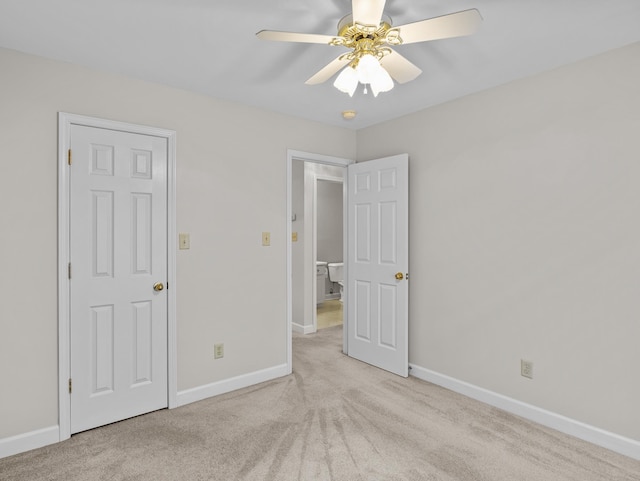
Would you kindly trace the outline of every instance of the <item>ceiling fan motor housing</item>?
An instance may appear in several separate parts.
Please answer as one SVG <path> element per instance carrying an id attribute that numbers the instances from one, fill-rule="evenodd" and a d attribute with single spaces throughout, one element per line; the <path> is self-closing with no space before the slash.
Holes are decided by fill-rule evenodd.
<path id="1" fill-rule="evenodd" d="M 380 59 L 392 51 L 384 45 L 400 45 L 402 42 L 398 29 L 394 29 L 391 24 L 391 18 L 384 14 L 379 25 L 375 26 L 363 25 L 353 22 L 353 15 L 347 15 L 341 19 L 338 25 L 338 36 L 331 41 L 331 45 L 342 46 L 353 50 L 341 57 L 353 61 L 351 67 L 356 67 L 358 62 L 361 57 L 368 54 Z"/>

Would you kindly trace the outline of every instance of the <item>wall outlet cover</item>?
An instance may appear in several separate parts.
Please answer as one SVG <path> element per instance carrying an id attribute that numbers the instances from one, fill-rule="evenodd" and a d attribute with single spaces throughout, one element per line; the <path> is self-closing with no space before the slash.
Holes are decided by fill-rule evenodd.
<path id="1" fill-rule="evenodd" d="M 521 375 L 526 378 L 533 379 L 533 362 L 527 360 L 521 359 Z"/>

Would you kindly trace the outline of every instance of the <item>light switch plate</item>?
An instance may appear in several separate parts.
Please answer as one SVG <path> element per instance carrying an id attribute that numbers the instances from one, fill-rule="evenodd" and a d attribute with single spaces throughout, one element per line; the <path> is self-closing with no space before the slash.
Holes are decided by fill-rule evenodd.
<path id="1" fill-rule="evenodd" d="M 190 235 L 187 233 L 180 233 L 179 236 L 179 249 L 183 250 L 188 249 L 190 249 Z"/>
<path id="2" fill-rule="evenodd" d="M 262 245 L 265 246 L 270 246 L 270 232 L 262 232 Z"/>

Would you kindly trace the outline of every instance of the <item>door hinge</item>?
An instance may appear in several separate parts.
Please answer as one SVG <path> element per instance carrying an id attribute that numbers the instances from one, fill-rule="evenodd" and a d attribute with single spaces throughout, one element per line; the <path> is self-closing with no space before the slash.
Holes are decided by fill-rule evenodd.
<path id="1" fill-rule="evenodd" d="M 70 148 L 68 151 L 68 165 L 72 165 L 72 152 Z"/>
<path id="2" fill-rule="evenodd" d="M 71 268 L 71 263 L 68 263 L 68 279 L 71 279 L 72 275 Z"/>
<path id="3" fill-rule="evenodd" d="M 68 389 L 70 395 L 72 392 L 72 380 L 73 379 L 69 378 L 68 383 Z"/>

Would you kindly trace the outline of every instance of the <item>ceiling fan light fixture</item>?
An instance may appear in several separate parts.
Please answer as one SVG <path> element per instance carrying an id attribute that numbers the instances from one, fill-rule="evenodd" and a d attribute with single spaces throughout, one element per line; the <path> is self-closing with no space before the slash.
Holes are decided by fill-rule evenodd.
<path id="1" fill-rule="evenodd" d="M 356 70 L 350 65 L 343 69 L 334 82 L 333 86 L 342 92 L 349 94 L 350 97 L 352 97 L 358 85 L 358 74 Z"/>
<path id="2" fill-rule="evenodd" d="M 334 87 L 352 97 L 356 90 L 359 83 L 365 84 L 365 94 L 366 92 L 366 86 L 369 85 L 375 97 L 381 92 L 386 92 L 390 90 L 394 87 L 394 83 L 390 75 L 381 65 L 377 58 L 369 54 L 365 54 L 357 60 L 355 68 L 352 63 L 342 70 L 334 82 Z"/>
<path id="3" fill-rule="evenodd" d="M 366 85 L 370 86 L 375 97 L 381 92 L 385 92 L 391 90 L 394 85 L 393 81 L 390 75 L 381 65 L 378 59 L 373 55 L 369 54 L 365 54 L 358 58 L 355 68 L 349 66 L 343 70 L 335 81 L 334 86 L 343 92 L 349 93 L 351 97 L 356 88 L 358 83 L 365 85 L 365 94 L 366 92 Z"/>

